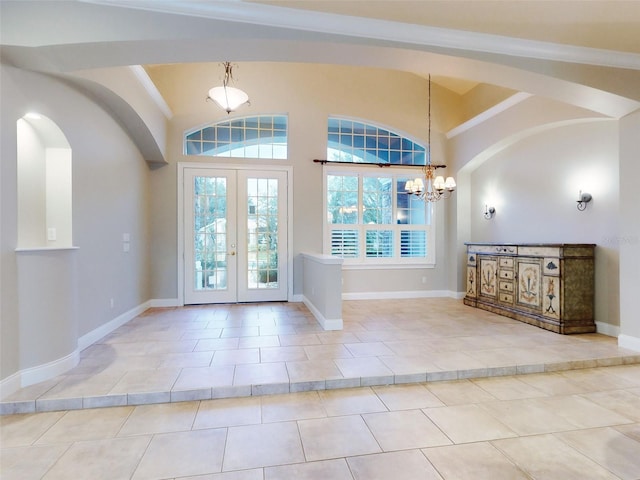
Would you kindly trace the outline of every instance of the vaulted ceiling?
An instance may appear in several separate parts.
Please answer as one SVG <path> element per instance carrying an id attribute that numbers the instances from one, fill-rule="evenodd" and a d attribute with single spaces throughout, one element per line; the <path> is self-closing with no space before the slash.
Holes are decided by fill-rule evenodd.
<path id="1" fill-rule="evenodd" d="M 528 0 L 403 0 L 379 1 L 309 0 L 249 0 L 255 3 L 321 12 L 394 21 L 402 23 L 423 25 L 470 32 L 478 32 L 516 38 L 623 52 L 640 53 L 640 2 L 633 0 L 620 1 L 608 0 L 579 1 L 575 0 L 554 1 Z"/>
<path id="2" fill-rule="evenodd" d="M 574 82 L 640 100 L 638 84 L 640 65 L 640 9 L 638 1 L 594 0 L 586 1 L 386 0 L 295 0 L 291 1 L 177 0 L 151 1 L 145 0 L 24 1 L 6 0 L 0 3 L 2 10 L 2 60 L 23 67 L 61 72 L 113 65 L 203 61 L 220 61 L 220 51 L 241 61 L 304 61 L 389 67 L 424 75 L 431 73 L 452 90 L 463 93 L 478 83 L 488 83 L 523 91 L 539 80 L 520 81 L 506 68 L 491 69 L 492 64 Z"/>
<path id="3" fill-rule="evenodd" d="M 437 83 L 462 96 L 479 84 L 494 88 L 543 96 L 617 118 L 640 108 L 640 5 L 639 1 L 597 0 L 415 0 L 214 0 L 131 0 L 25 1 L 3 0 L 0 4 L 0 59 L 5 63 L 60 76 L 72 81 L 77 71 L 120 66 L 232 61 L 304 62 L 384 68 L 414 73 L 426 78 L 430 74 Z"/>

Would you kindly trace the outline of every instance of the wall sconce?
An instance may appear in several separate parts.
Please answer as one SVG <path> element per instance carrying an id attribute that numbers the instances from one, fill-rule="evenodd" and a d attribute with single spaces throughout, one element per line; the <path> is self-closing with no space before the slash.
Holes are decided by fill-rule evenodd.
<path id="1" fill-rule="evenodd" d="M 583 211 L 586 209 L 587 203 L 589 203 L 592 199 L 592 195 L 588 193 L 583 193 L 581 190 L 579 193 L 579 197 L 577 201 L 577 208 L 579 211 Z"/>
<path id="2" fill-rule="evenodd" d="M 485 204 L 484 217 L 484 218 L 488 220 L 493 218 L 495 214 L 496 210 L 495 207 L 492 206 L 490 207 Z"/>

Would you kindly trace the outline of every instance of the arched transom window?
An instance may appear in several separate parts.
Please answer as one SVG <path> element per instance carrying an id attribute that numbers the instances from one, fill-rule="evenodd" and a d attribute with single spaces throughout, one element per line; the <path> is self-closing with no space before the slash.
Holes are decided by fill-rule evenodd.
<path id="1" fill-rule="evenodd" d="M 349 119 L 330 117 L 328 121 L 327 161 L 334 161 L 360 163 L 387 163 L 393 165 L 425 165 L 425 147 L 397 133 L 375 125 Z"/>
<path id="2" fill-rule="evenodd" d="M 184 139 L 184 154 L 189 155 L 224 157 L 274 159 L 287 159 L 287 115 L 263 115 L 247 117 L 237 118 L 216 123 L 199 129 L 186 132 Z"/>

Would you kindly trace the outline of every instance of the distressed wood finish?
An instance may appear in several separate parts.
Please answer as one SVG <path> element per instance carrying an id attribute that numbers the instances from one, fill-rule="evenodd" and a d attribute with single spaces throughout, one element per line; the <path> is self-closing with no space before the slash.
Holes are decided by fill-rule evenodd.
<path id="1" fill-rule="evenodd" d="M 594 309 L 595 272 L 594 263 L 595 244 L 518 244 L 466 243 L 467 249 L 465 304 L 493 312 L 561 334 L 588 333 L 595 332 Z"/>

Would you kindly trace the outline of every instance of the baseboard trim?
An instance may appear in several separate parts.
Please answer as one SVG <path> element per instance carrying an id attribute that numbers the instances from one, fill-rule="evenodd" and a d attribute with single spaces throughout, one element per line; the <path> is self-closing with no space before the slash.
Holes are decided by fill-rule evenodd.
<path id="1" fill-rule="evenodd" d="M 303 302 L 311 312 L 324 330 L 342 330 L 343 326 L 343 322 L 342 318 L 336 319 L 327 319 L 313 304 L 310 300 L 303 296 Z"/>
<path id="2" fill-rule="evenodd" d="M 438 298 L 442 297 L 455 298 L 460 298 L 459 293 L 446 290 L 433 290 L 427 291 L 420 290 L 416 291 L 399 291 L 377 292 L 360 292 L 342 293 L 342 300 L 364 300 L 387 299 L 400 299 L 423 298 Z"/>
<path id="3" fill-rule="evenodd" d="M 80 358 L 80 350 L 78 348 L 64 357 L 45 364 L 30 368 L 21 371 L 21 386 L 24 387 L 38 383 L 55 377 L 73 368 L 78 365 Z"/>
<path id="4" fill-rule="evenodd" d="M 62 374 L 78 365 L 80 358 L 80 351 L 77 349 L 69 354 L 59 359 L 40 365 L 21 370 L 0 382 L 0 397 L 3 398 L 13 393 L 22 388 L 44 381 L 48 380 Z"/>
<path id="5" fill-rule="evenodd" d="M 17 372 L 0 381 L 0 398 L 4 398 L 10 395 L 15 392 L 21 388 L 21 372 Z"/>
<path id="6" fill-rule="evenodd" d="M 619 337 L 619 326 L 613 325 L 603 322 L 596 322 L 597 333 L 613 337 Z"/>
<path id="7" fill-rule="evenodd" d="M 89 332 L 78 339 L 78 349 L 81 351 L 101 339 L 140 314 L 151 307 L 151 301 L 147 301 L 140 305 L 133 308 L 110 321 Z"/>
<path id="8" fill-rule="evenodd" d="M 118 328 L 142 313 L 150 307 L 169 307 L 178 306 L 178 299 L 154 299 L 145 302 L 135 307 L 77 339 L 77 348 L 66 356 L 48 363 L 21 370 L 0 381 L 0 392 L 1 397 L 7 396 L 21 388 L 50 379 L 62 374 L 78 365 L 81 351 L 103 338 Z"/>
<path id="9" fill-rule="evenodd" d="M 164 308 L 179 307 L 183 306 L 177 298 L 169 298 L 165 299 L 152 299 L 147 302 L 151 308 Z"/>
<path id="10" fill-rule="evenodd" d="M 640 352 L 640 338 L 622 334 L 618 335 L 618 347 L 624 348 L 635 351 Z"/>

